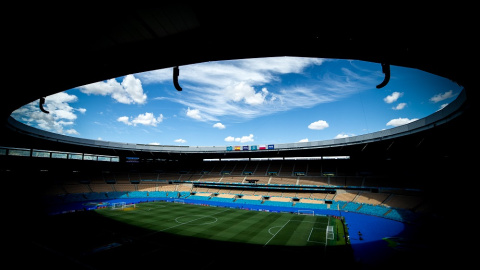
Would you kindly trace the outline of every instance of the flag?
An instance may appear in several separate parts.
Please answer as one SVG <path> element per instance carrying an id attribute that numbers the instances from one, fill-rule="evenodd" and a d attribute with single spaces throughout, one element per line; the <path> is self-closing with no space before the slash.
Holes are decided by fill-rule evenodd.
<path id="1" fill-rule="evenodd" d="M 234 150 L 237 151 L 241 150 L 241 147 L 240 146 L 236 146 L 235 145 Z"/>
<path id="2" fill-rule="evenodd" d="M 259 145 L 259 149 L 261 150 L 265 150 L 266 149 L 266 145 Z"/>

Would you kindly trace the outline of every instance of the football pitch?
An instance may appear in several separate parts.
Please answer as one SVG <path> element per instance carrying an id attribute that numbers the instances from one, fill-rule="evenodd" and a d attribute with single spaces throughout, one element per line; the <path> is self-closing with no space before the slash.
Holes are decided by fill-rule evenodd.
<path id="1" fill-rule="evenodd" d="M 314 246 L 323 247 L 330 245 L 345 244 L 343 236 L 343 228 L 337 228 L 341 223 L 335 218 L 327 216 L 318 216 L 300 215 L 288 213 L 276 213 L 242 210 L 237 209 L 162 202 L 140 203 L 131 208 L 113 210 L 109 208 L 97 210 L 102 215 L 118 221 L 151 230 L 153 234 L 161 232 L 184 236 L 204 238 L 214 240 L 246 243 L 267 246 Z M 334 232 L 332 239 L 327 239 L 326 231 L 329 225 Z M 341 231 L 341 235 L 336 234 Z"/>
<path id="2" fill-rule="evenodd" d="M 339 261 L 348 262 L 352 258 L 349 246 L 345 240 L 344 226 L 339 218 L 331 216 L 317 216 L 267 212 L 166 202 L 147 202 L 123 209 L 104 208 L 80 213 L 65 214 L 52 217 L 54 221 L 48 228 L 51 236 L 54 234 L 58 237 L 48 237 L 44 241 L 49 250 L 55 250 L 87 268 L 111 268 L 129 265 L 140 266 L 151 266 L 152 261 L 161 262 L 163 266 L 190 266 L 202 269 L 206 269 L 224 264 L 233 269 L 241 268 L 239 264 L 254 264 L 259 267 L 282 266 L 283 260 L 296 261 L 298 265 L 308 265 L 312 263 L 321 263 L 325 265 Z"/>

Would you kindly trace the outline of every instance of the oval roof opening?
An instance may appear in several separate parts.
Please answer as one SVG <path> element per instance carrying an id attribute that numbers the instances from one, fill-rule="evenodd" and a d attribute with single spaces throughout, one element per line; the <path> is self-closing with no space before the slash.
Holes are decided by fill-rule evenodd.
<path id="1" fill-rule="evenodd" d="M 198 63 L 178 67 L 178 82 L 182 90 L 178 91 L 174 84 L 174 67 L 137 73 L 77 87 L 45 97 L 45 101 L 41 107 L 38 101 L 27 104 L 13 112 L 11 116 L 20 122 L 39 129 L 69 136 L 95 140 L 153 145 L 212 146 L 293 143 L 336 139 L 366 134 L 407 124 L 441 110 L 461 92 L 462 87 L 448 79 L 415 69 L 394 66 L 390 67 L 390 79 L 385 87 L 376 88 L 385 78 L 381 64 L 362 61 L 295 57 L 271 57 Z"/>

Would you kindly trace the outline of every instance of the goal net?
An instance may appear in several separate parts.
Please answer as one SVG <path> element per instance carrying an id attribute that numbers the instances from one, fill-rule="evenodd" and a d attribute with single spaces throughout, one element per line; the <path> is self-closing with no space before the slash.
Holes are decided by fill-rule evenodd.
<path id="1" fill-rule="evenodd" d="M 129 208 L 134 208 L 137 206 L 134 204 L 126 204 L 126 202 L 119 202 L 117 203 L 112 203 L 111 208 L 112 210 L 116 210 L 120 209 L 121 210 Z"/>
<path id="2" fill-rule="evenodd" d="M 124 202 L 119 202 L 117 203 L 112 203 L 111 208 L 113 210 L 119 209 L 123 209 L 125 207 L 126 203 Z"/>
<path id="3" fill-rule="evenodd" d="M 297 214 L 300 215 L 305 215 L 314 216 L 314 211 L 312 210 L 298 210 Z"/>
<path id="4" fill-rule="evenodd" d="M 326 230 L 326 234 L 327 240 L 334 240 L 334 233 L 333 226 L 327 226 Z"/>

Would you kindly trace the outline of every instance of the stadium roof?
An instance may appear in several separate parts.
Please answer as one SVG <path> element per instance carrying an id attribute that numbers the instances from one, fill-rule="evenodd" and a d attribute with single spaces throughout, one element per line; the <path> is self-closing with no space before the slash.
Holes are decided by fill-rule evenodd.
<path id="1" fill-rule="evenodd" d="M 473 55 L 473 38 L 469 17 L 445 19 L 449 15 L 464 11 L 450 7 L 434 14 L 425 10 L 398 10 L 397 15 L 377 9 L 373 11 L 350 9 L 322 10 L 315 6 L 301 5 L 297 6 L 233 7 L 201 3 L 197 4 L 165 4 L 157 8 L 146 9 L 126 8 L 85 8 L 65 9 L 60 12 L 49 10 L 13 13 L 8 17 L 7 50 L 12 53 L 6 64 L 15 84 L 3 92 L 5 101 L 0 108 L 4 127 L 11 112 L 25 104 L 45 96 L 82 85 L 131 73 L 208 61 L 275 56 L 298 56 L 362 60 L 419 69 L 448 78 L 465 87 L 466 100 L 471 101 L 471 88 L 474 84 L 470 62 Z M 117 57 L 120 55 L 134 55 L 134 57 Z M 45 82 L 39 86 L 38 81 Z"/>

